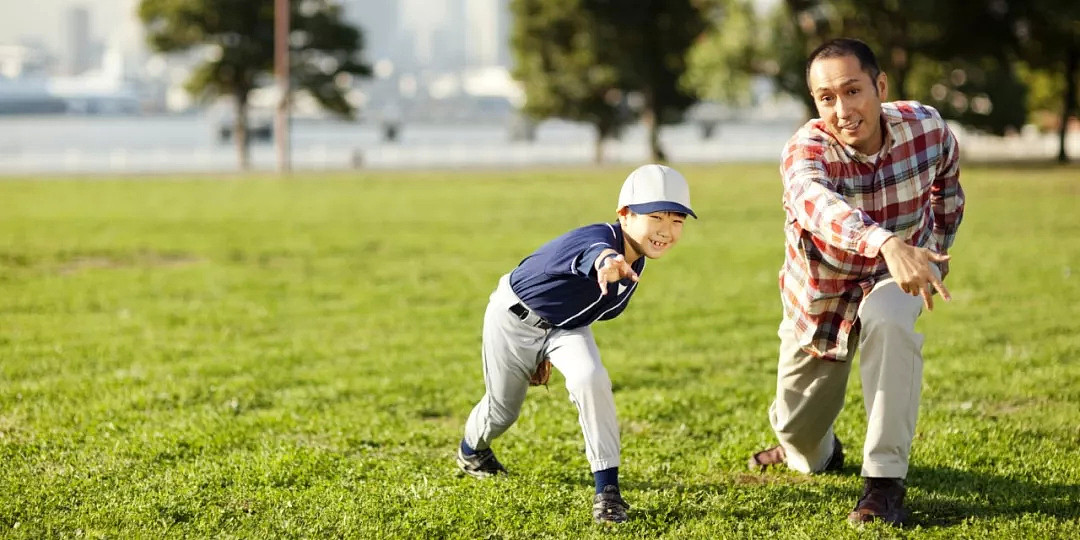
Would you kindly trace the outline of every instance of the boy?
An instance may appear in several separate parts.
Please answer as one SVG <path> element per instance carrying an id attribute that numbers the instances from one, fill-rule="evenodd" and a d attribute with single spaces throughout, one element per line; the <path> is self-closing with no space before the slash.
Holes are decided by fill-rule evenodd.
<path id="1" fill-rule="evenodd" d="M 611 385 L 589 326 L 595 321 L 613 319 L 625 309 L 645 266 L 645 258 L 660 258 L 678 241 L 687 215 L 697 217 L 690 207 L 688 184 L 682 175 L 667 166 L 651 164 L 636 168 L 623 183 L 617 208 L 618 222 L 595 224 L 575 229 L 545 244 L 501 279 L 489 302 L 484 318 L 482 354 L 486 393 L 470 414 L 457 455 L 458 466 L 466 473 L 479 478 L 507 473 L 490 448 L 490 443 L 508 429 L 517 418 L 529 384 L 544 384 L 551 365 L 564 374 L 571 401 L 577 406 L 587 457 L 596 482 L 592 516 L 599 523 L 626 522 L 629 505 L 621 498 L 618 483 L 620 440 Z"/>

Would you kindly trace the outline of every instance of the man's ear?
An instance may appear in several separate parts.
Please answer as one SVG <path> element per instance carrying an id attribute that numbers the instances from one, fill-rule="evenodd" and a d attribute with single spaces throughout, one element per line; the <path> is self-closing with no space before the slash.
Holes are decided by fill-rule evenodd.
<path id="1" fill-rule="evenodd" d="M 883 102 L 888 101 L 888 83 L 886 74 L 882 71 L 878 76 L 876 83 L 876 85 L 880 99 Z"/>

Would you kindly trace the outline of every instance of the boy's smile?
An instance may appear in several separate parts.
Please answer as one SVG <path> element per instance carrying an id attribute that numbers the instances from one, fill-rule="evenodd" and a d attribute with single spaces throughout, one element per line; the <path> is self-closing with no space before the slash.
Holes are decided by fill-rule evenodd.
<path id="1" fill-rule="evenodd" d="M 653 259 L 661 258 L 681 237 L 682 228 L 686 218 L 684 214 L 672 212 L 656 212 L 648 214 L 637 214 L 625 207 L 620 213 L 619 219 L 623 230 L 625 249 L 625 259 L 631 263 L 643 256 Z"/>

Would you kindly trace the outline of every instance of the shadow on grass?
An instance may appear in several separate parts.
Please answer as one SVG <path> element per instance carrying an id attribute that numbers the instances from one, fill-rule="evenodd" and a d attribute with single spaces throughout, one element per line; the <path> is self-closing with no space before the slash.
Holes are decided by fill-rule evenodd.
<path id="1" fill-rule="evenodd" d="M 1003 476 L 938 467 L 912 468 L 908 478 L 909 492 L 907 507 L 910 514 L 904 528 L 946 528 L 959 525 L 968 520 L 1010 519 L 1029 514 L 1036 514 L 1060 520 L 1080 519 L 1080 485 L 1042 482 L 1035 479 Z M 835 473 L 826 473 L 831 477 L 853 477 L 851 487 L 828 482 L 819 482 L 825 475 L 812 476 L 781 474 L 738 473 L 717 483 L 697 483 L 629 482 L 623 488 L 630 498 L 635 490 L 654 490 L 672 492 L 682 499 L 736 492 L 741 502 L 734 508 L 726 509 L 730 516 L 745 520 L 771 520 L 795 501 L 813 506 L 820 505 L 823 512 L 836 515 L 838 520 L 843 520 L 862 492 L 858 466 L 849 466 Z M 646 510 L 636 509 L 664 522 L 690 521 L 701 518 L 715 509 L 693 503 Z"/>
<path id="2" fill-rule="evenodd" d="M 1036 479 L 1013 476 L 1001 476 L 942 467 L 913 467 L 908 477 L 908 484 L 920 491 L 921 495 L 907 504 L 911 515 L 908 526 L 943 527 L 957 525 L 968 519 L 1020 516 L 1027 514 L 1039 514 L 1062 520 L 1080 519 L 1080 485 L 1043 482 Z"/>
<path id="3" fill-rule="evenodd" d="M 792 503 L 796 502 L 811 506 L 821 505 L 822 509 L 838 516 L 845 516 L 849 510 L 845 502 L 843 507 L 837 507 L 831 501 L 850 499 L 854 503 L 855 491 L 849 488 L 828 483 L 815 482 L 815 477 L 798 475 L 763 475 L 738 473 L 728 481 L 715 483 L 682 484 L 642 482 L 628 483 L 624 490 L 632 505 L 635 491 L 662 491 L 671 494 L 673 503 L 650 508 L 635 507 L 631 509 L 635 520 L 641 519 L 674 526 L 679 523 L 700 520 L 719 511 L 728 517 L 743 521 L 769 521 L 784 517 L 792 512 Z M 725 501 L 718 509 L 716 496 Z"/>

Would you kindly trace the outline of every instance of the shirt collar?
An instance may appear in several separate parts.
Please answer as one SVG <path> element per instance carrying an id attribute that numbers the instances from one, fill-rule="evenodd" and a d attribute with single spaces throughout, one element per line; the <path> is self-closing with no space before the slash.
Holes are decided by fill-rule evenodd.
<path id="1" fill-rule="evenodd" d="M 880 122 L 883 129 L 883 143 L 881 149 L 875 154 L 871 155 L 865 154 L 846 144 L 829 134 L 833 139 L 843 150 L 847 154 L 853 159 L 861 163 L 873 163 L 889 153 L 895 144 L 896 138 L 894 134 L 894 127 L 902 123 L 903 119 L 899 112 L 890 101 L 889 103 L 882 103 Z"/>

